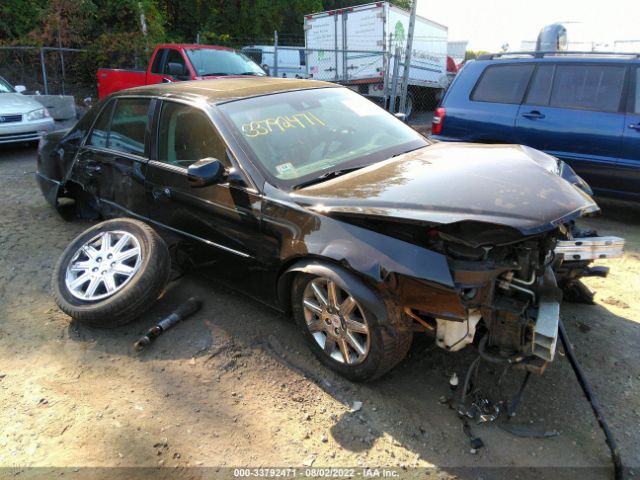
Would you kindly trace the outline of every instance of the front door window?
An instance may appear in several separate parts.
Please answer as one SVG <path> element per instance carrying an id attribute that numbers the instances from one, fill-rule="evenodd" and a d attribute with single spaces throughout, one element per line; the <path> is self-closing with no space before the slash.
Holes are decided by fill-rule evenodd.
<path id="1" fill-rule="evenodd" d="M 191 164 L 204 158 L 215 158 L 225 163 L 226 159 L 224 144 L 213 127 L 208 117 L 200 110 L 183 104 L 172 102 L 164 102 L 162 109 L 158 137 L 158 161 L 186 168 Z"/>

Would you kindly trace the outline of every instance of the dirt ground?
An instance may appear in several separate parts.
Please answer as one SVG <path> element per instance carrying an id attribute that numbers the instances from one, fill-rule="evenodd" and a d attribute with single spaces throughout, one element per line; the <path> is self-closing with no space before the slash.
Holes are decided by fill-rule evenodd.
<path id="1" fill-rule="evenodd" d="M 355 467 L 361 477 L 360 467 L 390 467 L 398 476 L 488 478 L 507 472 L 509 478 L 524 478 L 530 473 L 540 478 L 613 478 L 605 441 L 566 359 L 559 355 L 544 375 L 533 377 L 514 421 L 557 431 L 560 435 L 543 439 L 514 437 L 494 423 L 471 426 L 474 435 L 481 437 L 485 445 L 474 454 L 456 413 L 439 400 L 451 394 L 447 380 L 454 371 L 461 377 L 476 354 L 472 349 L 449 355 L 426 338 L 415 343 L 408 359 L 379 381 L 356 385 L 326 370 L 307 349 L 292 320 L 244 296 L 193 275 L 172 284 L 167 293 L 141 320 L 109 332 L 74 323 L 56 307 L 49 292 L 52 267 L 67 243 L 89 224 L 81 221 L 66 223 L 45 203 L 34 181 L 34 148 L 0 147 L 0 468 L 0 478 L 85 478 L 89 475 L 112 477 L 114 470 L 84 467 L 181 467 L 152 471 L 155 478 L 203 478 L 204 473 L 234 476 L 226 467 L 303 467 Z M 626 236 L 628 250 L 623 258 L 598 263 L 612 267 L 610 277 L 587 282 L 597 291 L 597 306 L 563 304 L 562 311 L 570 336 L 612 428 L 631 478 L 640 472 L 640 206 L 609 201 L 602 203 L 605 216 L 587 221 L 602 233 Z M 204 299 L 203 310 L 165 334 L 146 352 L 134 355 L 131 344 L 152 324 L 192 294 Z M 496 398 L 494 384 L 499 374 L 485 367 L 481 382 L 488 396 Z M 515 373 L 504 388 L 513 394 L 521 374 Z M 351 412 L 353 401 L 364 402 L 360 411 Z"/>

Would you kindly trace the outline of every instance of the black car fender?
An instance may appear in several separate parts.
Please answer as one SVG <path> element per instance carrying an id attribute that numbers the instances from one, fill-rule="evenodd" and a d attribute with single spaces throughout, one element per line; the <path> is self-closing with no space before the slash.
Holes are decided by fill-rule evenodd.
<path id="1" fill-rule="evenodd" d="M 293 264 L 279 277 L 277 287 L 278 298 L 282 306 L 289 310 L 291 302 L 291 284 L 296 273 L 303 273 L 326 277 L 333 281 L 341 288 L 349 292 L 357 298 L 367 310 L 371 312 L 381 324 L 386 323 L 387 317 L 387 309 L 383 300 L 356 275 L 345 268 L 337 264 L 326 262 L 313 258 L 309 258 L 300 260 Z"/>
<path id="2" fill-rule="evenodd" d="M 44 196 L 48 203 L 57 208 L 57 200 L 66 174 L 63 170 L 63 164 L 62 159 L 63 153 L 59 147 L 60 141 L 68 131 L 63 130 L 50 133 L 42 138 L 39 145 L 36 162 L 36 178 L 39 186 Z"/>
<path id="3" fill-rule="evenodd" d="M 581 177 L 564 161 L 559 161 L 559 175 L 564 179 L 585 193 L 590 196 L 594 195 L 593 191 L 587 182 Z"/>

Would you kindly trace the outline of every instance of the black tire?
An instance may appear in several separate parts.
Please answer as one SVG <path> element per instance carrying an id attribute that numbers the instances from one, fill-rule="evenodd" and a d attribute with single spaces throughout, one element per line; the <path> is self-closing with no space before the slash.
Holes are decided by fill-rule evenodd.
<path id="1" fill-rule="evenodd" d="M 412 91 L 407 92 L 406 105 L 406 112 L 402 112 L 400 102 L 401 104 L 401 96 L 396 97 L 396 106 L 395 111 L 405 113 L 407 121 L 411 118 L 415 111 L 417 106 L 415 97 Z"/>
<path id="2" fill-rule="evenodd" d="M 341 288 L 355 299 L 366 318 L 370 340 L 368 353 L 361 363 L 351 365 L 341 362 L 326 354 L 308 328 L 303 305 L 303 294 L 312 280 L 326 278 L 304 273 L 299 273 L 292 281 L 292 310 L 294 318 L 311 350 L 322 363 L 350 380 L 357 381 L 364 381 L 378 379 L 405 358 L 411 346 L 413 335 L 410 323 L 404 318 L 393 317 L 380 299 L 370 290 L 379 303 L 375 310 L 387 314 L 377 316 L 372 312 L 372 308 L 366 308 L 354 292 L 369 288 L 362 283 L 355 286 L 353 280 L 347 285 L 341 283 L 339 277 L 331 277 Z"/>
<path id="3" fill-rule="evenodd" d="M 74 239 L 64 251 L 55 266 L 52 281 L 54 299 L 61 310 L 74 319 L 91 326 L 105 328 L 113 328 L 130 322 L 146 311 L 161 294 L 168 280 L 171 269 L 170 255 L 166 244 L 151 227 L 140 221 L 124 218 L 118 218 L 100 223 L 87 230 Z M 101 233 L 114 231 L 125 232 L 134 237 L 139 244 L 141 253 L 137 271 L 112 294 L 103 299 L 87 301 L 78 298 L 72 294 L 66 282 L 67 268 L 79 249 Z"/>

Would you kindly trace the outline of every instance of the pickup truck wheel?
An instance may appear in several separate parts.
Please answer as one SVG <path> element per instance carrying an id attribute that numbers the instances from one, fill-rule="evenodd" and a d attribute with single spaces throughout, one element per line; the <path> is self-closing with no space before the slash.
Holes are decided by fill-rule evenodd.
<path id="1" fill-rule="evenodd" d="M 413 336 L 411 329 L 399 329 L 386 319 L 378 318 L 360 302 L 358 298 L 349 291 L 349 287 L 340 286 L 333 278 L 308 274 L 298 274 L 294 280 L 292 286 L 292 308 L 295 319 L 312 351 L 322 363 L 344 376 L 355 381 L 371 380 L 380 377 L 403 359 L 409 350 Z"/>
<path id="2" fill-rule="evenodd" d="M 171 264 L 169 252 L 165 243 L 153 229 L 144 223 L 136 220 L 120 218 L 103 222 L 87 230 L 73 240 L 60 257 L 54 269 L 52 283 L 55 300 L 61 310 L 76 320 L 92 326 L 110 328 L 126 324 L 141 315 L 161 294 L 169 278 Z"/>

